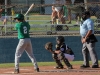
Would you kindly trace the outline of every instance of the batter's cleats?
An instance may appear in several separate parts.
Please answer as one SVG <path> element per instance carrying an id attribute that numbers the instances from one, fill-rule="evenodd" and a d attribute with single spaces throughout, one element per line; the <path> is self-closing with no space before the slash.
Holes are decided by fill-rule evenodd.
<path id="1" fill-rule="evenodd" d="M 34 72 L 39 72 L 39 68 L 38 68 L 34 70 L 36 71 Z"/>
<path id="2" fill-rule="evenodd" d="M 14 74 L 18 74 L 19 73 L 19 69 L 15 69 Z"/>
<path id="3" fill-rule="evenodd" d="M 62 66 L 57 66 L 53 68 L 57 69 L 64 69 L 64 67 Z"/>

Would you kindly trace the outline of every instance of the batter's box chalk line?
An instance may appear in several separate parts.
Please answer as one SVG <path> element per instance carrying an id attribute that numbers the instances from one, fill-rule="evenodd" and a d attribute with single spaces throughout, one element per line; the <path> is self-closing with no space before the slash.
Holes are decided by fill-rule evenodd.
<path id="1" fill-rule="evenodd" d="M 86 70 L 88 69 L 84 70 L 80 69 L 82 70 L 79 69 L 75 70 L 71 69 L 69 70 L 40 70 L 40 72 L 100 72 L 100 70 Z"/>

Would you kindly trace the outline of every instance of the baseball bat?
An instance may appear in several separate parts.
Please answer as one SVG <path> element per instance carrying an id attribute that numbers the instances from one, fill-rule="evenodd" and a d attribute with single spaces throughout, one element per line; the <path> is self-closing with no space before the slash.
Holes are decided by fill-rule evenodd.
<path id="1" fill-rule="evenodd" d="M 31 11 L 34 6 L 34 2 L 29 8 L 25 14 L 24 16 L 25 16 Z"/>

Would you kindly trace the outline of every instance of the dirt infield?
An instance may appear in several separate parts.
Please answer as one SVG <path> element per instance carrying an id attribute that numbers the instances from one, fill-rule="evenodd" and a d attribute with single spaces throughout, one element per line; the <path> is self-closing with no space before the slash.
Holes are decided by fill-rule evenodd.
<path id="1" fill-rule="evenodd" d="M 94 68 L 96 69 L 92 68 L 80 69 L 79 66 L 80 65 L 76 65 L 72 67 L 75 69 L 69 70 L 65 69 L 67 68 L 63 69 L 56 69 L 52 68 L 55 66 L 40 66 L 39 69 L 40 67 L 40 72 L 34 72 L 34 71 L 33 67 L 20 67 L 20 73 L 18 74 L 13 74 L 14 68 L 5 68 L 1 69 L 0 67 L 0 75 L 100 75 L 100 68 Z"/>

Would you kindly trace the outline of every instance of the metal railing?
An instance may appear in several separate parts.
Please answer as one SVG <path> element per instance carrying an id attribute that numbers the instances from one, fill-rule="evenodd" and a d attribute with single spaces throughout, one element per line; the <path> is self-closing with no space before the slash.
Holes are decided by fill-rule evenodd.
<path id="1" fill-rule="evenodd" d="M 30 24 L 31 27 L 30 32 L 31 35 L 52 35 L 50 36 L 55 35 L 61 35 L 59 34 L 66 35 L 79 35 L 80 28 L 79 30 L 80 26 L 79 24 Z M 11 22 L 10 20 L 11 24 L 4 25 L 0 25 L 0 29 L 2 27 L 4 27 L 2 31 L 1 29 L 1 36 L 17 36 L 17 32 L 14 28 L 15 24 L 15 21 L 14 24 L 12 20 Z M 95 27 L 95 34 L 98 34 L 99 36 L 100 32 L 100 23 L 98 23 L 99 19 L 97 20 L 98 19 L 94 20 L 95 24 L 94 22 L 95 26 L 94 29 Z M 66 27 L 67 25 L 68 29 L 66 29 Z M 29 19 L 28 21 L 30 22 Z M 40 22 L 39 19 L 38 21 Z M 34 19 L 33 21 L 35 21 Z M 48 23 L 48 20 L 47 21 Z"/>

